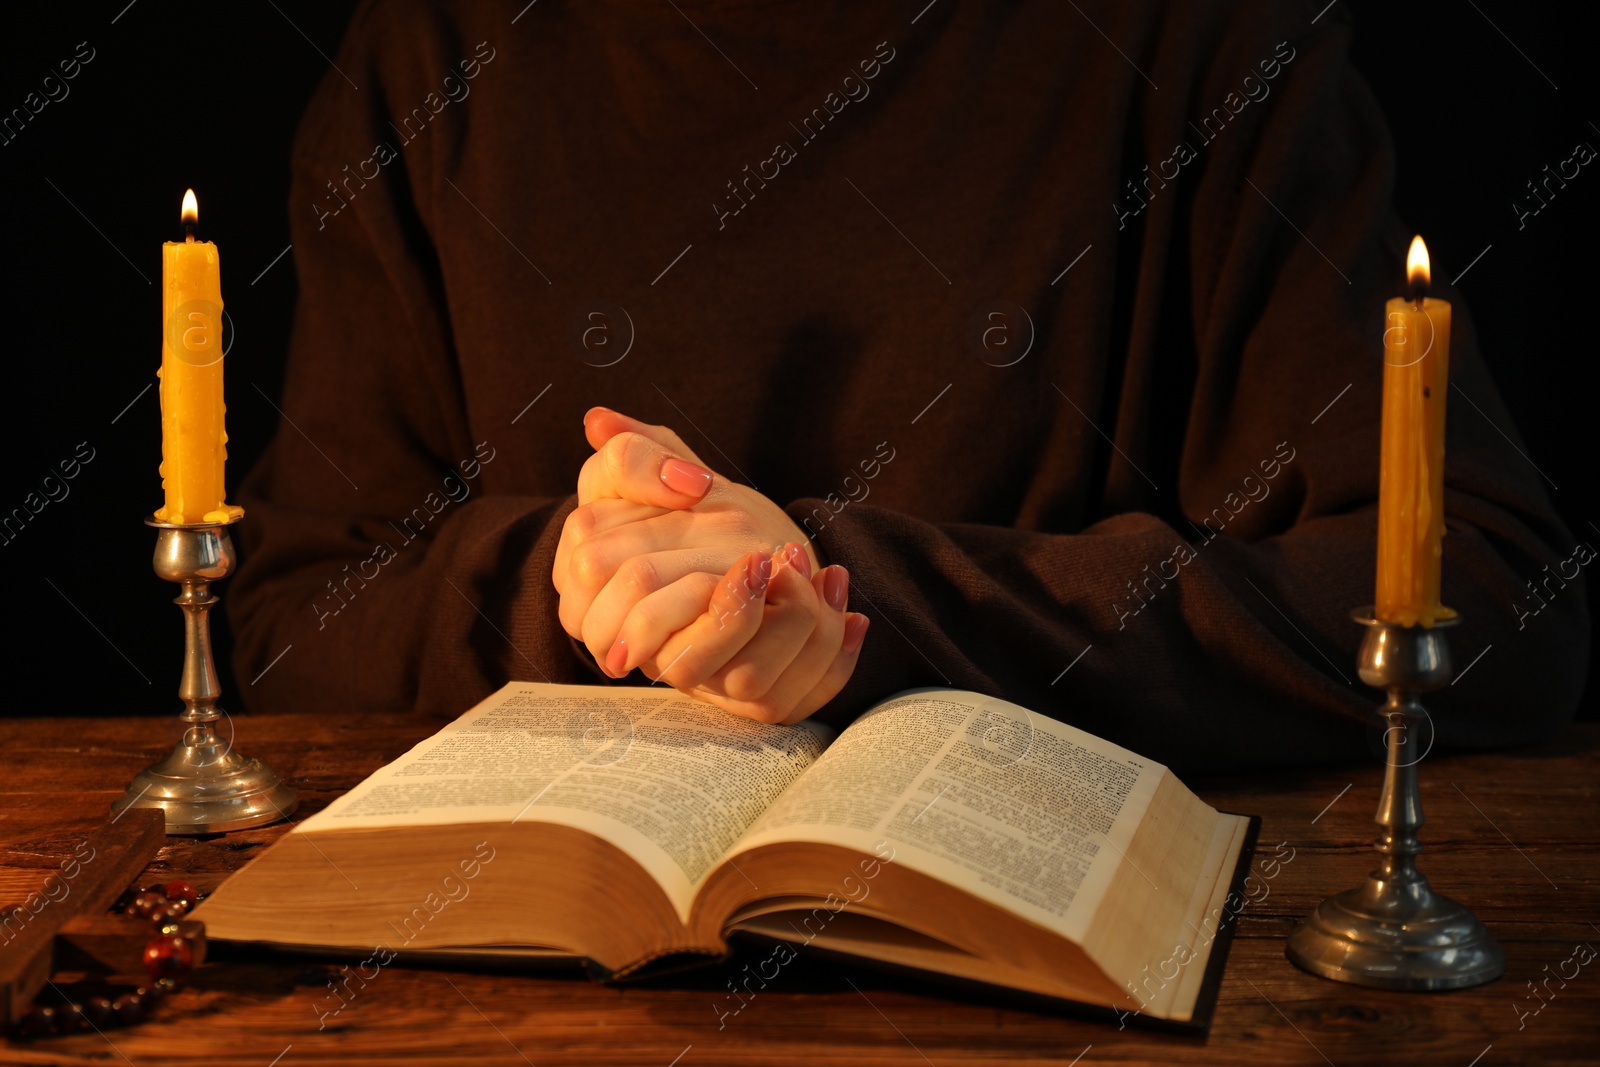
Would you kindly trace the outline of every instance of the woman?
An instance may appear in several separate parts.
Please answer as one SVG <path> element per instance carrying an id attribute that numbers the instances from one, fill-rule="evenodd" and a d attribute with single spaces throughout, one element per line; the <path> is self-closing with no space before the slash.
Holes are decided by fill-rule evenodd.
<path id="1" fill-rule="evenodd" d="M 844 4 L 543 3 L 523 9 L 419 2 L 362 7 L 297 139 L 291 213 L 301 290 L 279 436 L 245 487 L 247 559 L 230 597 L 243 677 L 284 656 L 246 695 L 252 706 L 458 712 L 508 679 L 603 682 L 637 671 L 756 718 L 845 720 L 899 688 L 946 684 L 998 694 L 1183 768 L 1294 764 L 1359 755 L 1374 696 L 1354 679 L 1352 607 L 1372 602 L 1383 301 L 1403 289 L 1407 231 L 1390 206 L 1393 156 L 1378 108 L 1348 65 L 1346 15 L 1296 3 L 932 3 L 919 12 Z M 1456 292 L 1456 322 L 1449 424 L 1444 600 L 1461 612 L 1457 651 L 1474 653 L 1514 629 L 1513 602 L 1571 541 L 1520 456 Z M 1572 714 L 1582 683 L 1588 621 L 1578 594 L 1553 602 L 1542 640 L 1485 660 L 1434 703 L 1445 742 L 1489 746 L 1549 737 Z"/>

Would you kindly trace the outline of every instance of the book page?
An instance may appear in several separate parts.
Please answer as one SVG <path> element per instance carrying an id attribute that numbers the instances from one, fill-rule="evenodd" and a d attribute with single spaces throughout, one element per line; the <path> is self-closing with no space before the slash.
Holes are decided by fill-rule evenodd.
<path id="1" fill-rule="evenodd" d="M 875 843 L 886 840 L 895 847 L 895 859 L 1075 940 L 1081 940 L 1107 887 L 1120 853 L 1127 848 L 1166 768 L 1090 734 L 1005 701 L 956 690 L 922 689 L 901 694 L 870 710 L 843 732 L 814 766 L 765 813 L 735 847 L 737 852 L 769 843 L 800 840 L 839 844 L 873 853 Z"/>
<path id="2" fill-rule="evenodd" d="M 627 852 L 662 885 L 686 922 L 695 886 L 748 826 L 824 750 L 832 732 L 822 725 L 770 726 L 743 719 L 665 688 L 572 686 L 513 682 L 303 822 L 298 831 L 468 823 L 557 822 L 591 832 Z"/>

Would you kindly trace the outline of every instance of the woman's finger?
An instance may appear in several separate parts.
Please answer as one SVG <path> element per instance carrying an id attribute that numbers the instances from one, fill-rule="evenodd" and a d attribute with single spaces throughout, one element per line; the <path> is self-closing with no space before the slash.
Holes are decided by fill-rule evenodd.
<path id="1" fill-rule="evenodd" d="M 596 596 L 631 559 L 640 556 L 699 548 L 727 554 L 713 565 L 702 568 L 717 573 L 724 571 L 738 550 L 726 545 L 718 545 L 702 533 L 696 537 L 694 528 L 703 522 L 692 512 L 656 508 L 643 512 L 637 521 L 617 524 L 608 529 L 595 531 L 571 548 L 567 564 L 570 579 L 585 587 L 591 596 Z"/>
<path id="2" fill-rule="evenodd" d="M 740 557 L 718 583 L 705 609 L 698 618 L 669 637 L 645 668 L 647 674 L 688 694 L 699 681 L 710 676 L 737 653 L 762 627 L 766 610 L 766 598 L 777 569 L 772 553 L 755 550 Z"/>
<path id="3" fill-rule="evenodd" d="M 618 499 L 604 499 L 574 508 L 564 521 L 552 570 L 553 583 L 558 593 L 565 592 L 573 550 L 593 537 L 624 525 L 668 514 L 682 514 L 670 510 Z"/>
<path id="4" fill-rule="evenodd" d="M 611 497 L 669 508 L 688 508 L 703 499 L 712 486 L 714 475 L 709 469 L 676 455 L 645 435 L 627 430 L 610 437 L 580 468 L 578 491 L 580 503 Z"/>
<path id="5" fill-rule="evenodd" d="M 622 432 L 635 432 L 650 438 L 672 453 L 697 464 L 705 465 L 675 431 L 663 425 L 648 424 L 624 414 L 605 407 L 595 406 L 584 415 L 585 434 L 590 446 L 598 452 L 611 437 Z"/>
<path id="6" fill-rule="evenodd" d="M 638 665 L 651 662 L 671 635 L 691 624 L 705 612 L 718 583 L 725 577 L 702 570 L 686 575 L 641 599 L 628 610 L 608 651 L 597 661 L 610 677 L 622 678 Z M 733 567 L 742 567 L 742 557 Z"/>
<path id="7" fill-rule="evenodd" d="M 775 703 L 771 695 L 755 703 L 733 700 L 725 696 L 703 690 L 695 690 L 691 695 L 722 708 L 730 713 L 768 723 L 793 724 L 813 714 L 836 696 L 844 687 L 856 668 L 864 638 L 871 621 L 864 615 L 851 612 L 846 615 L 844 641 L 820 681 L 792 707 Z"/>
<path id="8" fill-rule="evenodd" d="M 863 614 L 848 611 L 845 618 L 842 643 L 822 677 L 811 690 L 798 700 L 788 715 L 780 721 L 787 723 L 798 722 L 814 713 L 838 695 L 853 674 L 871 620 Z"/>
<path id="9" fill-rule="evenodd" d="M 829 567 L 805 584 L 797 580 L 778 595 L 793 591 L 793 607 L 804 612 L 812 625 L 797 647 L 774 646 L 781 637 L 775 632 L 769 639 L 765 633 L 752 640 L 714 676 L 700 686 L 701 690 L 722 695 L 745 706 L 730 709 L 765 722 L 795 721 L 798 704 L 821 682 L 839 653 L 844 634 L 848 573 L 841 567 Z M 792 577 L 799 580 L 799 571 L 790 571 Z"/>
<path id="10" fill-rule="evenodd" d="M 739 547 L 715 544 L 680 548 L 681 539 L 665 535 L 657 540 L 646 531 L 627 535 L 630 547 L 614 552 L 594 541 L 574 551 L 569 586 L 562 596 L 562 611 L 577 621 L 579 635 L 599 662 L 605 660 L 629 612 L 642 600 L 689 575 L 702 571 L 714 577 L 723 574 L 743 553 Z M 628 531 L 641 531 L 657 519 L 629 526 Z"/>
<path id="11" fill-rule="evenodd" d="M 799 545 L 789 544 L 777 553 L 760 626 L 755 634 L 712 672 L 701 672 L 693 679 L 693 689 L 718 694 L 736 701 L 759 700 L 802 651 L 818 622 L 817 597 L 809 578 L 809 561 Z"/>
<path id="12" fill-rule="evenodd" d="M 712 546 L 630 554 L 619 562 L 606 580 L 596 585 L 593 574 L 586 569 L 587 545 L 575 550 L 569 576 L 572 580 L 561 598 L 558 612 L 567 631 L 583 640 L 597 660 L 603 662 L 628 612 L 640 600 L 690 574 L 702 571 L 714 574 L 722 574 L 738 556 L 737 550 L 726 546 Z"/>

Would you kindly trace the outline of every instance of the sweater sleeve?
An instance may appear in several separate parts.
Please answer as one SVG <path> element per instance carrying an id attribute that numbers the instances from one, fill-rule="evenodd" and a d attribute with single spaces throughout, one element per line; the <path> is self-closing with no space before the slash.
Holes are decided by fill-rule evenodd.
<path id="1" fill-rule="evenodd" d="M 1357 758 L 1370 751 L 1377 694 L 1357 678 L 1353 658 L 1362 633 L 1348 613 L 1374 599 L 1383 300 L 1402 290 L 1408 233 L 1391 206 L 1393 153 L 1378 106 L 1346 60 L 1349 28 L 1337 10 L 1311 29 L 1306 5 L 1238 5 L 1206 66 L 1190 72 L 1172 39 L 1197 30 L 1189 7 L 1141 30 L 1133 20 L 1106 32 L 1148 45 L 1134 56 L 1162 88 L 1133 109 L 1125 172 L 1138 182 L 1151 164 L 1150 195 L 1112 209 L 1130 215 L 1116 240 L 1121 380 L 1101 422 L 1104 499 L 1146 498 L 1148 509 L 1108 507 L 1083 529 L 1022 529 L 929 522 L 865 504 L 839 508 L 818 534 L 830 560 L 850 568 L 852 605 L 875 619 L 854 677 L 825 715 L 845 720 L 881 696 L 911 685 L 949 685 L 991 693 L 1083 727 L 1178 767 L 1217 770 Z M 1498 746 L 1549 739 L 1573 715 L 1583 684 L 1588 622 L 1582 588 L 1564 589 L 1533 619 L 1525 582 L 1574 552 L 1491 380 L 1459 293 L 1436 281 L 1433 292 L 1455 303 L 1445 483 L 1444 601 L 1462 615 L 1449 637 L 1459 682 L 1426 698 L 1441 745 Z M 789 505 L 796 521 L 839 507 L 808 498 Z M 1212 103 L 1229 107 L 1225 122 L 1198 129 Z M 1090 418 L 1063 403 L 1059 419 Z"/>
<path id="2" fill-rule="evenodd" d="M 580 659 L 556 618 L 549 578 L 557 539 L 574 498 L 495 492 L 497 441 L 472 435 L 434 237 L 420 210 L 433 137 L 398 153 L 385 119 L 423 89 L 385 85 L 387 71 L 437 68 L 470 51 L 451 39 L 430 40 L 364 6 L 301 126 L 294 152 L 290 214 L 299 292 L 277 434 L 239 494 L 248 516 L 239 529 L 245 560 L 227 596 L 242 694 L 251 709 L 415 710 L 449 715 L 512 678 L 567 682 L 604 680 Z M 427 65 L 406 54 L 420 46 L 438 49 Z"/>

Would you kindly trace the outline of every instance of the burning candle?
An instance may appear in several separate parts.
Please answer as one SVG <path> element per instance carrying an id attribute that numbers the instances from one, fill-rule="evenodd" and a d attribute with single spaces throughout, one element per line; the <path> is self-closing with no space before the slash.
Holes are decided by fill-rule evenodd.
<path id="1" fill-rule="evenodd" d="M 199 215 L 193 189 L 185 193 L 181 215 L 186 239 L 163 244 L 163 352 L 159 375 L 162 419 L 162 475 L 165 504 L 154 513 L 158 521 L 179 524 L 227 522 L 244 514 L 242 508 L 225 503 L 224 469 L 227 437 L 224 426 L 222 312 L 218 250 L 214 243 L 194 239 Z"/>
<path id="2" fill-rule="evenodd" d="M 1437 620 L 1454 617 L 1456 612 L 1440 603 L 1441 544 L 1444 531 L 1443 496 L 1444 434 L 1451 317 L 1451 304 L 1426 296 L 1430 280 L 1429 256 L 1419 235 L 1413 239 L 1407 261 L 1409 295 L 1388 300 L 1386 311 L 1375 615 L 1381 621 L 1403 625 L 1431 627 Z"/>

